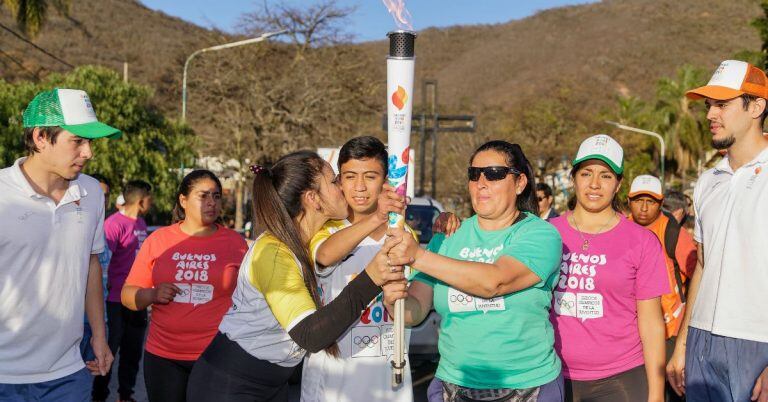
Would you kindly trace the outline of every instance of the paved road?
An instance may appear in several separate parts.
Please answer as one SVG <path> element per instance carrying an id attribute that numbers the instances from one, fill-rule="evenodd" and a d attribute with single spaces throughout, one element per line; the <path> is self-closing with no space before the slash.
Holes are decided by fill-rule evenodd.
<path id="1" fill-rule="evenodd" d="M 412 379 L 414 383 L 414 402 L 427 402 L 426 393 L 427 387 L 436 367 L 434 363 L 430 362 L 418 363 L 412 373 Z M 148 402 L 143 376 L 143 362 L 141 363 L 134 395 L 137 402 Z M 115 402 L 117 399 L 117 375 L 112 375 L 110 385 L 111 395 L 107 402 Z M 289 402 L 299 402 L 300 396 L 300 388 L 298 384 L 292 386 L 290 391 Z M 119 354 L 115 362 L 114 367 L 118 367 Z"/>

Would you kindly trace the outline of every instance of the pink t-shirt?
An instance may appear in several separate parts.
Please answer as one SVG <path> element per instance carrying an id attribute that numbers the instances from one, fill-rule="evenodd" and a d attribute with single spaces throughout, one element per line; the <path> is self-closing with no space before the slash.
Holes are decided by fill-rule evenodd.
<path id="1" fill-rule="evenodd" d="M 637 310 L 637 300 L 652 299 L 670 292 L 662 247 L 657 238 L 652 232 L 622 216 L 619 223 L 608 231 L 597 235 L 583 234 L 584 238 L 590 241 L 586 252 L 582 248 L 584 240 L 576 230 L 570 226 L 567 220 L 569 213 L 549 221 L 558 229 L 563 241 L 563 249 L 558 282 L 555 286 L 551 319 L 556 332 L 555 348 L 563 360 L 563 377 L 575 380 L 592 380 L 606 378 L 644 364 L 643 351 L 638 329 Z"/>
<path id="2" fill-rule="evenodd" d="M 112 254 L 107 271 L 107 301 L 121 303 L 121 290 L 133 264 L 137 254 L 147 236 L 147 226 L 142 217 L 132 218 L 117 212 L 107 218 L 104 223 L 104 228 L 107 246 L 111 250 Z"/>

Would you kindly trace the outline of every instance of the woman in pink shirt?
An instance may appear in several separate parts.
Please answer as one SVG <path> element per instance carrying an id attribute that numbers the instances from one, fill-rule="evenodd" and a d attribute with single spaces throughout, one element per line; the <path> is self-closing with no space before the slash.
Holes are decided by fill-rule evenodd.
<path id="1" fill-rule="evenodd" d="M 555 330 L 555 348 L 562 358 L 563 374 L 566 379 L 566 401 L 603 402 L 643 402 L 664 400 L 665 331 L 659 296 L 670 292 L 661 245 L 653 233 L 625 218 L 618 210 L 617 194 L 621 184 L 623 169 L 623 150 L 617 142 L 607 135 L 596 135 L 583 141 L 573 162 L 572 176 L 576 197 L 569 202 L 570 211 L 550 221 L 562 235 L 563 249 L 558 282 L 555 287 L 551 317 Z"/>
<path id="2" fill-rule="evenodd" d="M 223 316 L 231 306 L 240 263 L 247 250 L 246 242 L 241 235 L 217 223 L 221 210 L 221 182 L 211 171 L 197 170 L 186 175 L 180 186 L 174 211 L 174 224 L 157 230 L 146 239 L 137 256 L 122 290 L 122 303 L 131 310 L 141 310 L 152 304 L 152 312 L 144 359 L 144 376 L 149 401 L 185 402 L 188 378 L 194 363 L 216 334 Z"/>

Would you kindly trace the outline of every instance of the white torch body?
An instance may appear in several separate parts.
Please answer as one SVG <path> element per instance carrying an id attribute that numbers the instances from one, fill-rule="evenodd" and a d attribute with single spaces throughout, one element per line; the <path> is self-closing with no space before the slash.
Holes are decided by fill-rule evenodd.
<path id="1" fill-rule="evenodd" d="M 388 146 L 388 181 L 398 194 L 405 196 L 407 192 L 407 184 L 413 97 L 413 90 L 415 59 L 413 53 L 415 33 L 404 31 L 397 31 L 389 34 L 390 42 L 390 53 L 387 59 L 387 88 L 388 134 L 387 138 Z M 396 386 L 401 383 L 405 366 L 404 305 L 403 299 L 395 302 L 394 327 L 393 385 Z M 389 213 L 389 227 L 398 227 L 403 228 L 405 219 L 401 214 Z"/>

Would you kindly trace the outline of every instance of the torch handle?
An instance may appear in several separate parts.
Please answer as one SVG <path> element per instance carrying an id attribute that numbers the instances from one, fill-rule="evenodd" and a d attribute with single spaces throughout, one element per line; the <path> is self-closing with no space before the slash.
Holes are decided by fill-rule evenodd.
<path id="1" fill-rule="evenodd" d="M 402 383 L 403 371 L 405 366 L 404 337 L 404 300 L 400 299 L 395 302 L 395 313 L 394 317 L 395 337 L 395 355 L 393 363 L 393 386 L 396 386 Z"/>

